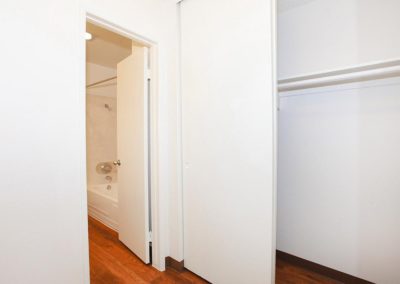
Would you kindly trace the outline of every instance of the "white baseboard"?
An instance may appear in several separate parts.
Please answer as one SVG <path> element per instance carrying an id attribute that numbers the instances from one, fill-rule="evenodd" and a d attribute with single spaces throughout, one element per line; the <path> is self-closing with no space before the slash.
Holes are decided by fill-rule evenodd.
<path id="1" fill-rule="evenodd" d="M 107 213 L 105 211 L 98 208 L 94 206 L 89 204 L 88 207 L 88 215 L 93 218 L 100 222 L 106 226 L 117 232 L 118 232 L 118 222 L 109 217 Z"/>

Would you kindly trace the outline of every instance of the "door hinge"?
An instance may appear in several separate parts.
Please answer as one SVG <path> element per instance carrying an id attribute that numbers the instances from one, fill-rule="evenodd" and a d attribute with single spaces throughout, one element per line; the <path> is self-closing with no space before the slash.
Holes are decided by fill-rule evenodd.
<path id="1" fill-rule="evenodd" d="M 148 238 L 151 243 L 152 240 L 152 231 L 149 231 L 148 234 Z"/>
<path id="2" fill-rule="evenodd" d="M 146 70 L 146 75 L 147 79 L 151 79 L 151 70 L 149 69 Z"/>

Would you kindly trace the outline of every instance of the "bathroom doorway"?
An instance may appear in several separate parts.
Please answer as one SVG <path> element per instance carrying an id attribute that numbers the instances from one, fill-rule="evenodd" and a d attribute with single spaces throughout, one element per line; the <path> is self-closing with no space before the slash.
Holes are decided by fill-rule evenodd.
<path id="1" fill-rule="evenodd" d="M 147 45 L 140 41 L 136 41 L 91 22 L 87 22 L 86 43 L 86 115 L 87 183 L 89 226 L 89 236 L 92 222 L 101 223 L 113 231 L 118 236 L 118 240 L 145 264 L 152 263 L 152 212 L 151 201 L 152 174 L 151 137 L 151 113 L 150 102 L 152 82 L 150 76 L 150 54 L 151 46 Z"/>

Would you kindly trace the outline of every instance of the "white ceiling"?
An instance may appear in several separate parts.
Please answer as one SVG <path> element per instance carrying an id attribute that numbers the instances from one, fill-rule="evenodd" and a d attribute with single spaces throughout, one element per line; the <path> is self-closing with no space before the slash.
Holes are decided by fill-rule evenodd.
<path id="1" fill-rule="evenodd" d="M 96 64 L 111 68 L 116 68 L 118 62 L 125 58 L 131 54 L 132 41 L 129 39 L 107 30 L 87 22 L 87 32 L 92 33 L 93 39 L 89 41 L 86 41 L 86 60 L 87 62 Z"/>

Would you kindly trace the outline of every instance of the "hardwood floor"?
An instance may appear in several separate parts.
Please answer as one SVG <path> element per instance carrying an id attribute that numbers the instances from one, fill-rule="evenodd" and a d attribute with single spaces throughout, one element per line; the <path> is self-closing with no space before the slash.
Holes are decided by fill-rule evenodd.
<path id="1" fill-rule="evenodd" d="M 311 271 L 306 270 L 279 259 L 277 259 L 276 264 L 276 283 L 279 284 L 338 284 L 344 284 L 344 283 L 336 281 L 318 274 Z"/>
<path id="2" fill-rule="evenodd" d="M 172 284 L 209 283 L 187 270 L 180 272 L 170 269 L 165 272 L 159 272 L 150 265 L 146 265 L 119 241 L 117 233 L 94 219 L 89 217 L 89 238 L 90 260 L 90 268 L 91 284 L 124 284 L 141 283 L 145 284 L 149 283 L 154 284 Z M 319 283 L 326 284 L 341 283 L 329 279 L 315 273 L 300 268 L 278 259 L 276 273 L 276 284 L 314 284 Z M 252 283 L 242 283 L 246 284 Z"/>
<path id="3" fill-rule="evenodd" d="M 117 233 L 94 219 L 89 217 L 89 238 L 90 268 L 91 284 L 119 284 L 146 283 L 157 284 L 161 283 L 172 284 L 208 283 L 189 271 L 178 272 L 170 269 L 165 272 L 160 272 L 151 266 L 146 265 L 119 241 Z"/>

